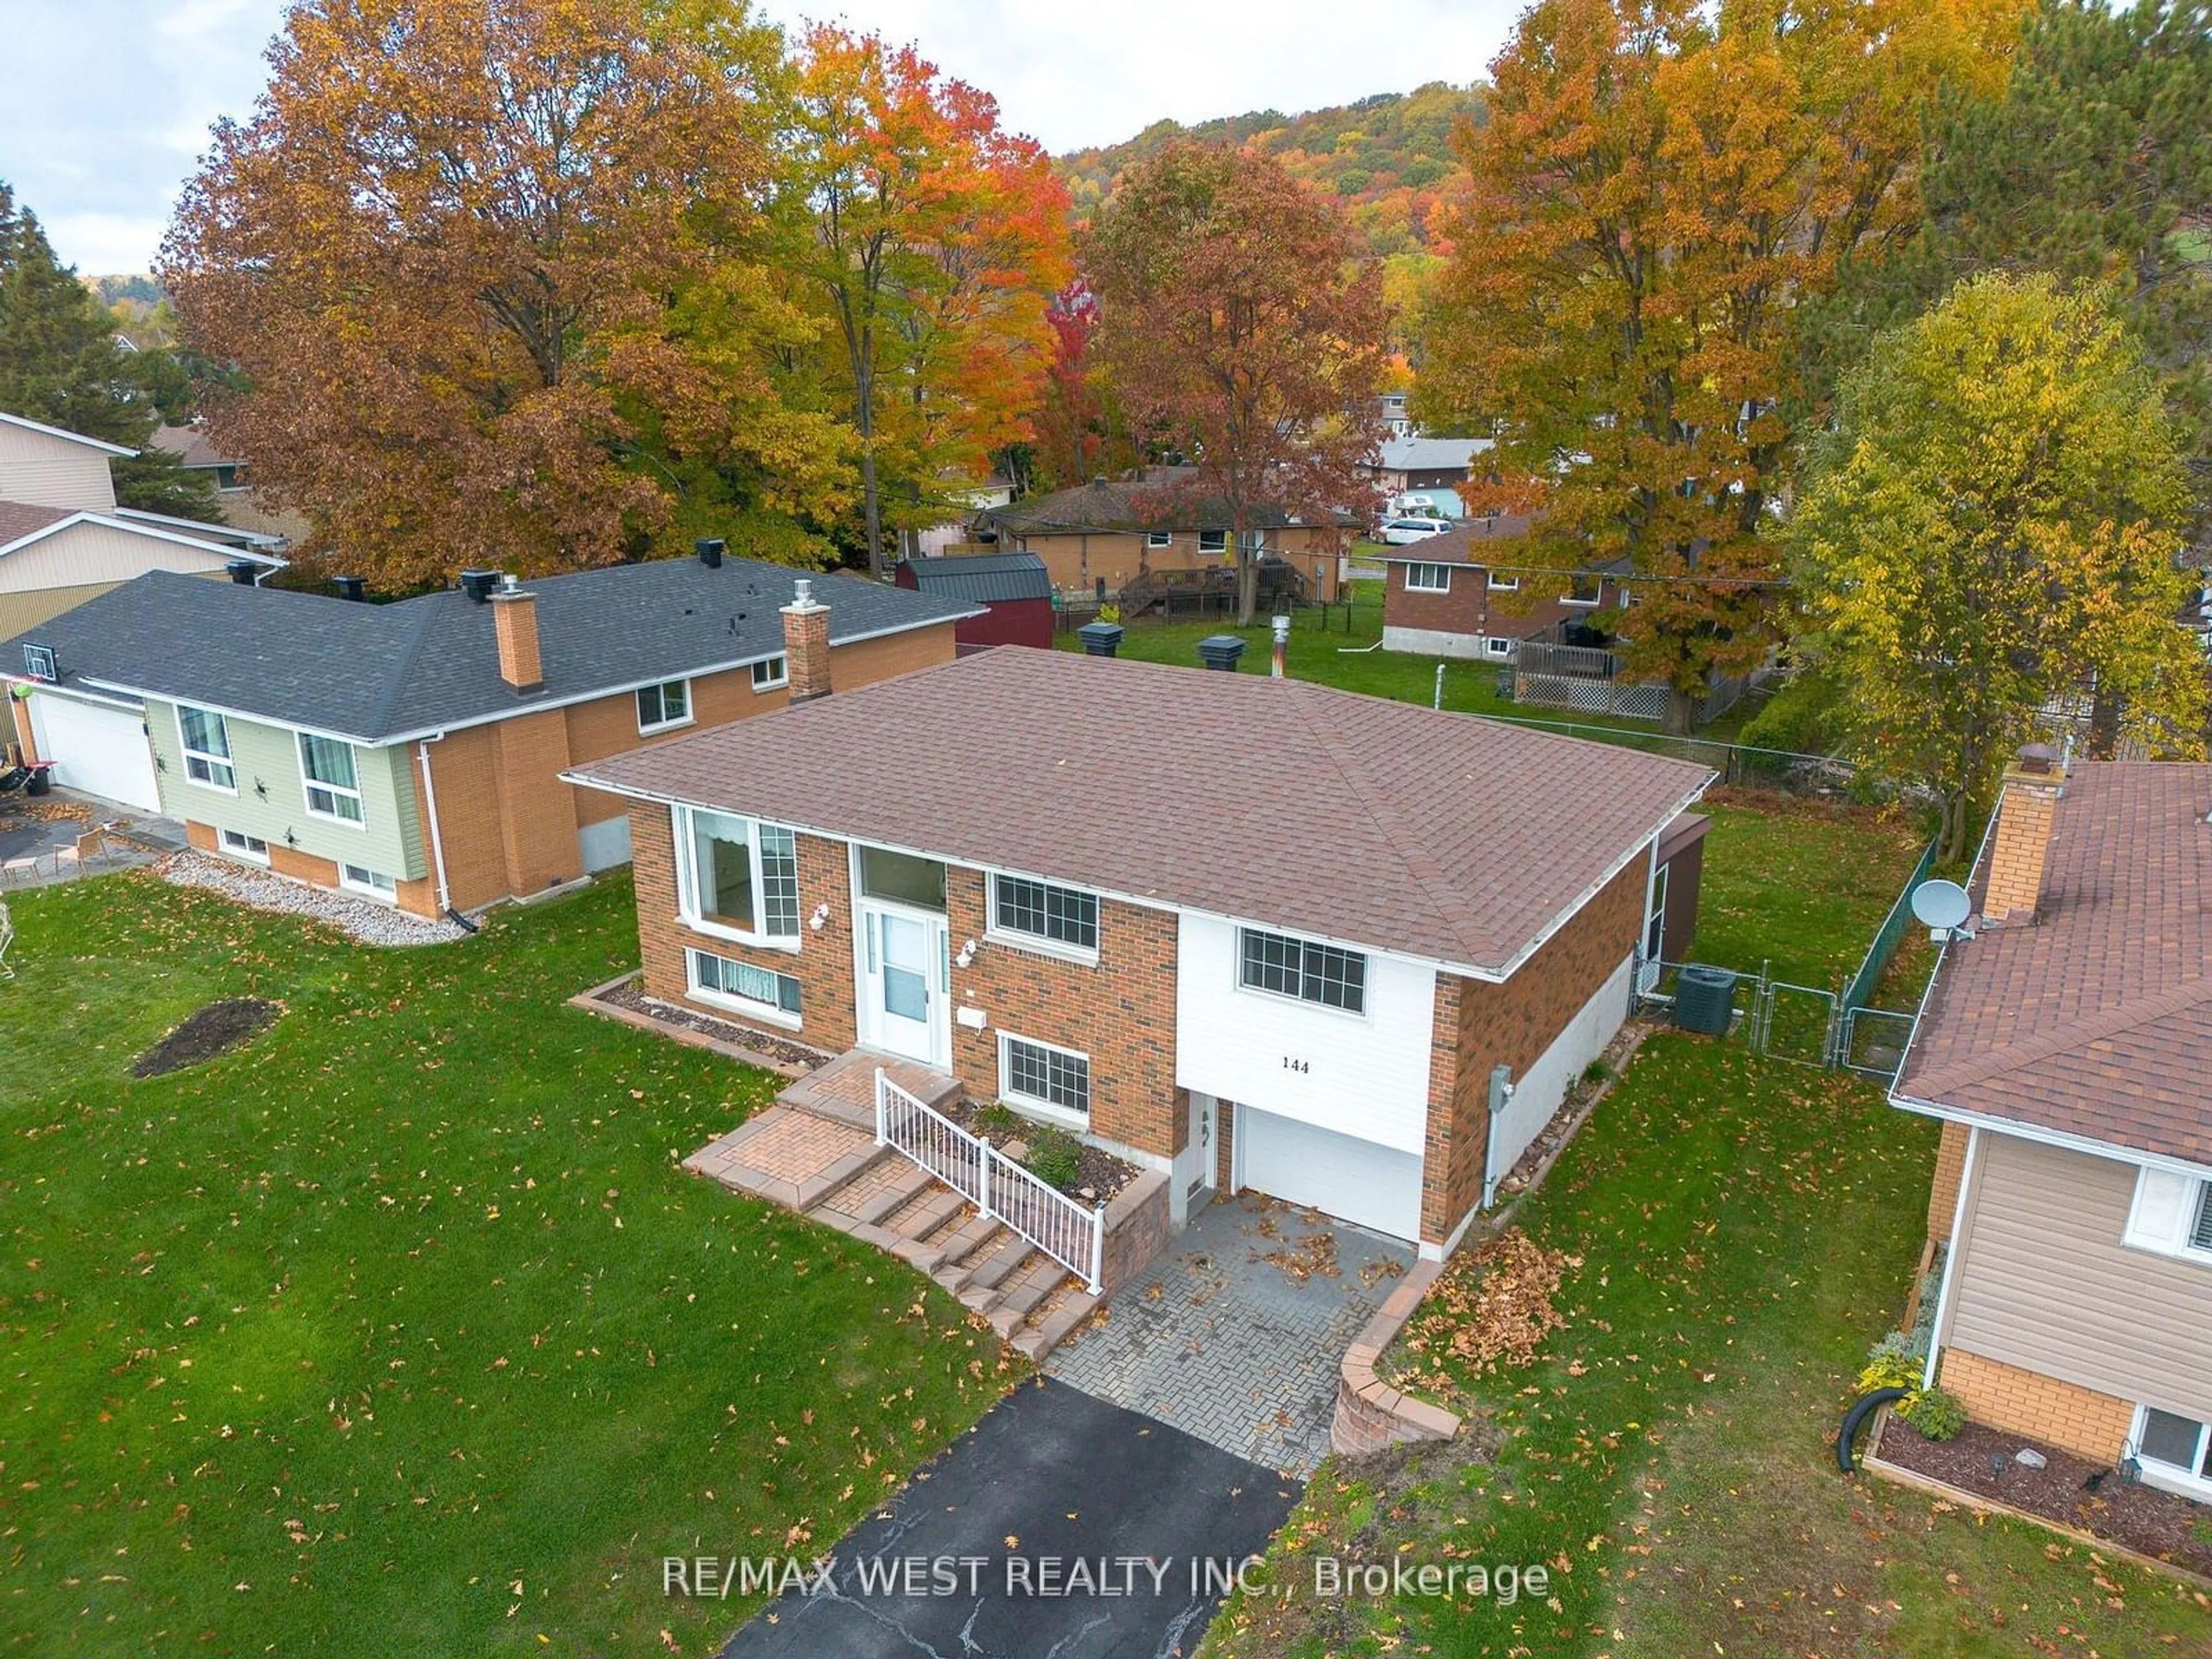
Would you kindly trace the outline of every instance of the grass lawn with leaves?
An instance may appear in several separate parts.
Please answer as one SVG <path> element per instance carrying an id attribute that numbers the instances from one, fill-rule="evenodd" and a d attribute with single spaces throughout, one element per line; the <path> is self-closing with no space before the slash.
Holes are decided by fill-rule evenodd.
<path id="1" fill-rule="evenodd" d="M 542 908 L 495 914 L 478 939 L 417 951 L 378 951 L 134 872 L 15 898 L 18 976 L 0 989 L 0 1352 L 8 1408 L 0 1418 L 0 1650 L 10 1653 L 708 1653 L 752 1607 L 663 1598 L 664 1554 L 814 1553 L 994 1402 L 1010 1375 L 997 1345 L 933 1285 L 866 1247 L 682 1172 L 677 1160 L 762 1105 L 778 1079 L 562 1006 L 635 960 L 632 893 L 621 878 Z M 132 1059 L 200 1006 L 242 995 L 281 1003 L 283 1017 L 234 1051 L 170 1076 L 132 1080 Z"/>
<path id="2" fill-rule="evenodd" d="M 1214 1657 L 1398 1652 L 1464 1656 L 1850 1656 L 2154 1655 L 2212 1651 L 2212 1603 L 2196 1592 L 2023 1523 L 1978 1518 L 1922 1494 L 1835 1470 L 1830 1445 L 1868 1345 L 1895 1322 L 1920 1245 L 1936 1125 L 1895 1112 L 1869 1084 L 1757 1059 L 1698 1038 L 1654 1035 L 1518 1220 L 1537 1243 L 1569 1259 L 1555 1304 L 1565 1319 L 1531 1365 L 1477 1376 L 1451 1351 L 1450 1275 L 1393 1352 L 1475 1425 L 1455 1446 L 1325 1465 L 1275 1543 L 1275 1582 L 1310 1588 L 1316 1557 L 1549 1565 L 1551 1602 L 1411 1597 L 1334 1603 L 1247 1594 L 1216 1624 L 1202 1652 Z"/>

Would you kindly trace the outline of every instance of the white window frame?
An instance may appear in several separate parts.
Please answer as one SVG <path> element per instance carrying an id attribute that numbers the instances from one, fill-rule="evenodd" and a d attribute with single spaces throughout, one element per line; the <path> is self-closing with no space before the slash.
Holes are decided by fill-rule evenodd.
<path id="1" fill-rule="evenodd" d="M 350 788 L 315 779 L 309 771 L 309 732 L 296 732 L 295 752 L 299 764 L 306 811 L 312 817 L 361 830 L 366 830 L 366 807 L 360 783 L 361 775 L 357 745 L 341 739 L 325 738 L 321 740 L 340 744 L 347 752 L 356 781 Z M 314 804 L 315 793 L 323 791 L 334 800 L 351 799 L 358 810 L 357 816 L 349 817 L 339 812 L 325 811 Z"/>
<path id="2" fill-rule="evenodd" d="M 690 684 L 688 678 L 679 678 L 637 688 L 633 695 L 637 714 L 637 729 L 641 735 L 654 734 L 691 726 L 695 720 Z M 665 716 L 669 690 L 679 687 L 684 712 L 679 716 L 670 719 Z M 644 699 L 647 692 L 653 693 L 663 714 L 663 718 L 649 723 L 645 717 Z"/>
<path id="3" fill-rule="evenodd" d="M 343 861 L 339 863 L 338 885 L 345 890 L 386 904 L 397 905 L 397 878 L 383 875 L 367 867 Z"/>
<path id="4" fill-rule="evenodd" d="M 2197 1264 L 2212 1266 L 2212 1249 L 2194 1244 L 2192 1238 L 2212 1202 L 2212 1180 L 2154 1166 L 2141 1166 L 2122 1240 L 2123 1245 Z"/>
<path id="5" fill-rule="evenodd" d="M 2185 1468 L 2144 1455 L 2142 1449 L 2151 1406 L 2146 1402 L 2137 1402 L 2131 1419 L 2128 1442 L 2146 1483 L 2203 1501 L 2212 1499 L 2212 1479 L 2197 1472 L 2203 1467 L 2208 1434 L 2212 1436 L 2212 1425 L 2197 1419 L 2191 1413 L 2158 1408 L 2172 1416 L 2198 1423 L 2198 1433 L 2190 1467 Z"/>
<path id="6" fill-rule="evenodd" d="M 1096 965 L 1100 957 L 1097 944 L 1088 947 L 1027 931 L 1002 919 L 999 886 L 1003 879 L 1027 882 L 1047 889 L 1089 899 L 1092 906 L 1092 931 L 1095 937 L 1103 931 L 1103 902 L 1096 891 L 1072 884 L 1006 872 L 992 871 L 987 874 L 989 908 L 985 939 L 1016 949 L 1085 965 Z"/>
<path id="7" fill-rule="evenodd" d="M 743 962 L 696 946 L 687 946 L 684 951 L 687 995 L 701 1002 L 740 1014 L 751 1020 L 795 1031 L 803 1029 L 804 984 L 795 975 Z M 799 988 L 799 1012 L 787 1011 L 778 1003 L 769 1003 L 702 984 L 697 963 L 702 956 L 787 981 Z"/>
<path id="8" fill-rule="evenodd" d="M 224 855 L 248 863 L 267 867 L 271 862 L 266 839 L 249 836 L 241 831 L 222 829 L 217 831 L 219 849 Z M 248 843 L 258 843 L 258 852 Z"/>
<path id="9" fill-rule="evenodd" d="M 756 693 L 763 693 L 787 686 L 788 683 L 788 662 L 787 654 L 781 653 L 756 662 L 750 666 L 752 688 Z"/>
<path id="10" fill-rule="evenodd" d="M 1521 586 L 1521 578 L 1517 575 L 1501 576 L 1495 568 L 1486 569 L 1486 586 L 1489 591 L 1502 592 L 1517 591 Z"/>
<path id="11" fill-rule="evenodd" d="M 227 718 L 221 714 L 198 705 L 172 704 L 186 781 L 200 788 L 234 796 L 238 793 L 235 757 L 232 752 L 218 755 L 192 748 L 186 735 L 182 717 L 186 709 L 215 724 L 220 731 L 227 751 L 229 748 Z M 218 768 L 229 775 L 230 781 L 225 784 L 194 775 L 192 768 L 196 761 L 211 769 Z"/>
<path id="12" fill-rule="evenodd" d="M 1452 574 L 1450 565 L 1436 562 L 1409 562 L 1406 568 L 1405 588 L 1407 592 L 1436 594 L 1449 594 Z M 1437 581 L 1422 580 L 1424 573 L 1431 573 L 1442 579 Z"/>
<path id="13" fill-rule="evenodd" d="M 1096 1073 L 1089 1054 L 1002 1029 L 998 1035 L 999 1098 L 1029 1115 L 1081 1131 L 1088 1131 L 1095 1105 Z M 1085 1106 L 1080 1112 L 1044 1098 L 1023 1093 L 1010 1087 L 1011 1065 L 1010 1044 L 1017 1042 L 1084 1063 Z"/>
<path id="14" fill-rule="evenodd" d="M 1232 943 L 1231 981 L 1239 993 L 1314 1011 L 1326 1016 L 1364 1022 L 1371 1021 L 1372 954 L 1278 927 L 1239 924 L 1235 930 Z M 1362 963 L 1360 1006 L 1357 1009 L 1338 1006 L 1295 993 L 1283 992 L 1246 982 L 1244 937 L 1249 933 L 1291 941 L 1304 948 L 1332 950 L 1358 960 Z"/>
<path id="15" fill-rule="evenodd" d="M 743 931 L 702 915 L 698 901 L 694 824 L 696 808 L 678 805 L 671 813 L 678 893 L 678 919 L 688 929 L 706 936 L 758 948 L 798 953 L 805 930 L 803 892 L 794 904 L 798 920 L 791 934 Z M 711 812 L 714 817 L 742 820 L 751 827 L 747 841 L 752 890 L 764 914 L 766 896 L 760 832 L 763 827 L 784 830 L 790 828 L 740 813 Z M 796 831 L 793 830 L 794 867 L 796 864 Z"/>
<path id="16" fill-rule="evenodd" d="M 1173 531 L 1148 531 L 1146 534 L 1146 546 L 1148 550 L 1170 548 L 1174 543 Z"/>
<path id="17" fill-rule="evenodd" d="M 1509 637 L 1486 635 L 1484 640 L 1486 656 L 1498 658 L 1510 658 L 1514 650 L 1514 641 Z"/>
<path id="18" fill-rule="evenodd" d="M 1229 532 L 1225 530 L 1200 530 L 1198 533 L 1198 550 L 1201 553 L 1226 553 L 1229 550 Z"/>
<path id="19" fill-rule="evenodd" d="M 1567 608 L 1595 609 L 1603 602 L 1603 578 L 1599 578 L 1591 594 L 1588 598 L 1577 597 L 1571 586 L 1568 591 L 1560 596 L 1559 603 Z"/>

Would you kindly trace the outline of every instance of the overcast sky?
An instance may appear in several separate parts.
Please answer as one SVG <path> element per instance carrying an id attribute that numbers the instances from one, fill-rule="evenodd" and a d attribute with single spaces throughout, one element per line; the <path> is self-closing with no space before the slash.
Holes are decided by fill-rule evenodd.
<path id="1" fill-rule="evenodd" d="M 1502 45 L 1521 0 L 1395 0 L 1385 9 L 1334 0 L 1100 0 L 1067 8 L 1028 0 L 768 0 L 765 15 L 787 24 L 823 15 L 918 43 L 944 69 L 996 94 L 1010 126 L 1034 135 L 1055 152 L 1125 138 L 1164 116 L 1188 122 L 1272 106 L 1292 112 L 1439 80 L 1474 80 Z M 0 0 L 0 36 L 7 41 L 9 96 L 0 101 L 0 175 L 40 216 L 61 258 L 88 275 L 141 270 L 149 266 L 177 193 L 218 115 L 246 115 L 264 78 L 263 50 L 285 9 L 271 0 Z"/>

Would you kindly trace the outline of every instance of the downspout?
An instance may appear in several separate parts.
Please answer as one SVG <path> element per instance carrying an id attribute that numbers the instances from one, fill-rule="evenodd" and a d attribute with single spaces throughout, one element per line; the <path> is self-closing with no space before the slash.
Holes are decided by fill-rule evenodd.
<path id="1" fill-rule="evenodd" d="M 423 784 L 425 806 L 430 836 L 440 909 L 449 919 L 471 933 L 477 931 L 476 924 L 455 912 L 451 902 L 428 744 L 444 739 L 442 731 L 434 738 L 418 740 L 418 757 Z"/>

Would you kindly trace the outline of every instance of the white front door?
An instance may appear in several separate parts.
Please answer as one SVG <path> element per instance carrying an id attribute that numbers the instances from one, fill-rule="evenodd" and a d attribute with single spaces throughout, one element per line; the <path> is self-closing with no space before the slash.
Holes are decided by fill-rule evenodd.
<path id="1" fill-rule="evenodd" d="M 861 907 L 863 931 L 860 988 L 861 1039 L 865 1044 L 936 1066 L 949 1060 L 949 1037 L 945 919 L 940 915 L 865 902 Z"/>

